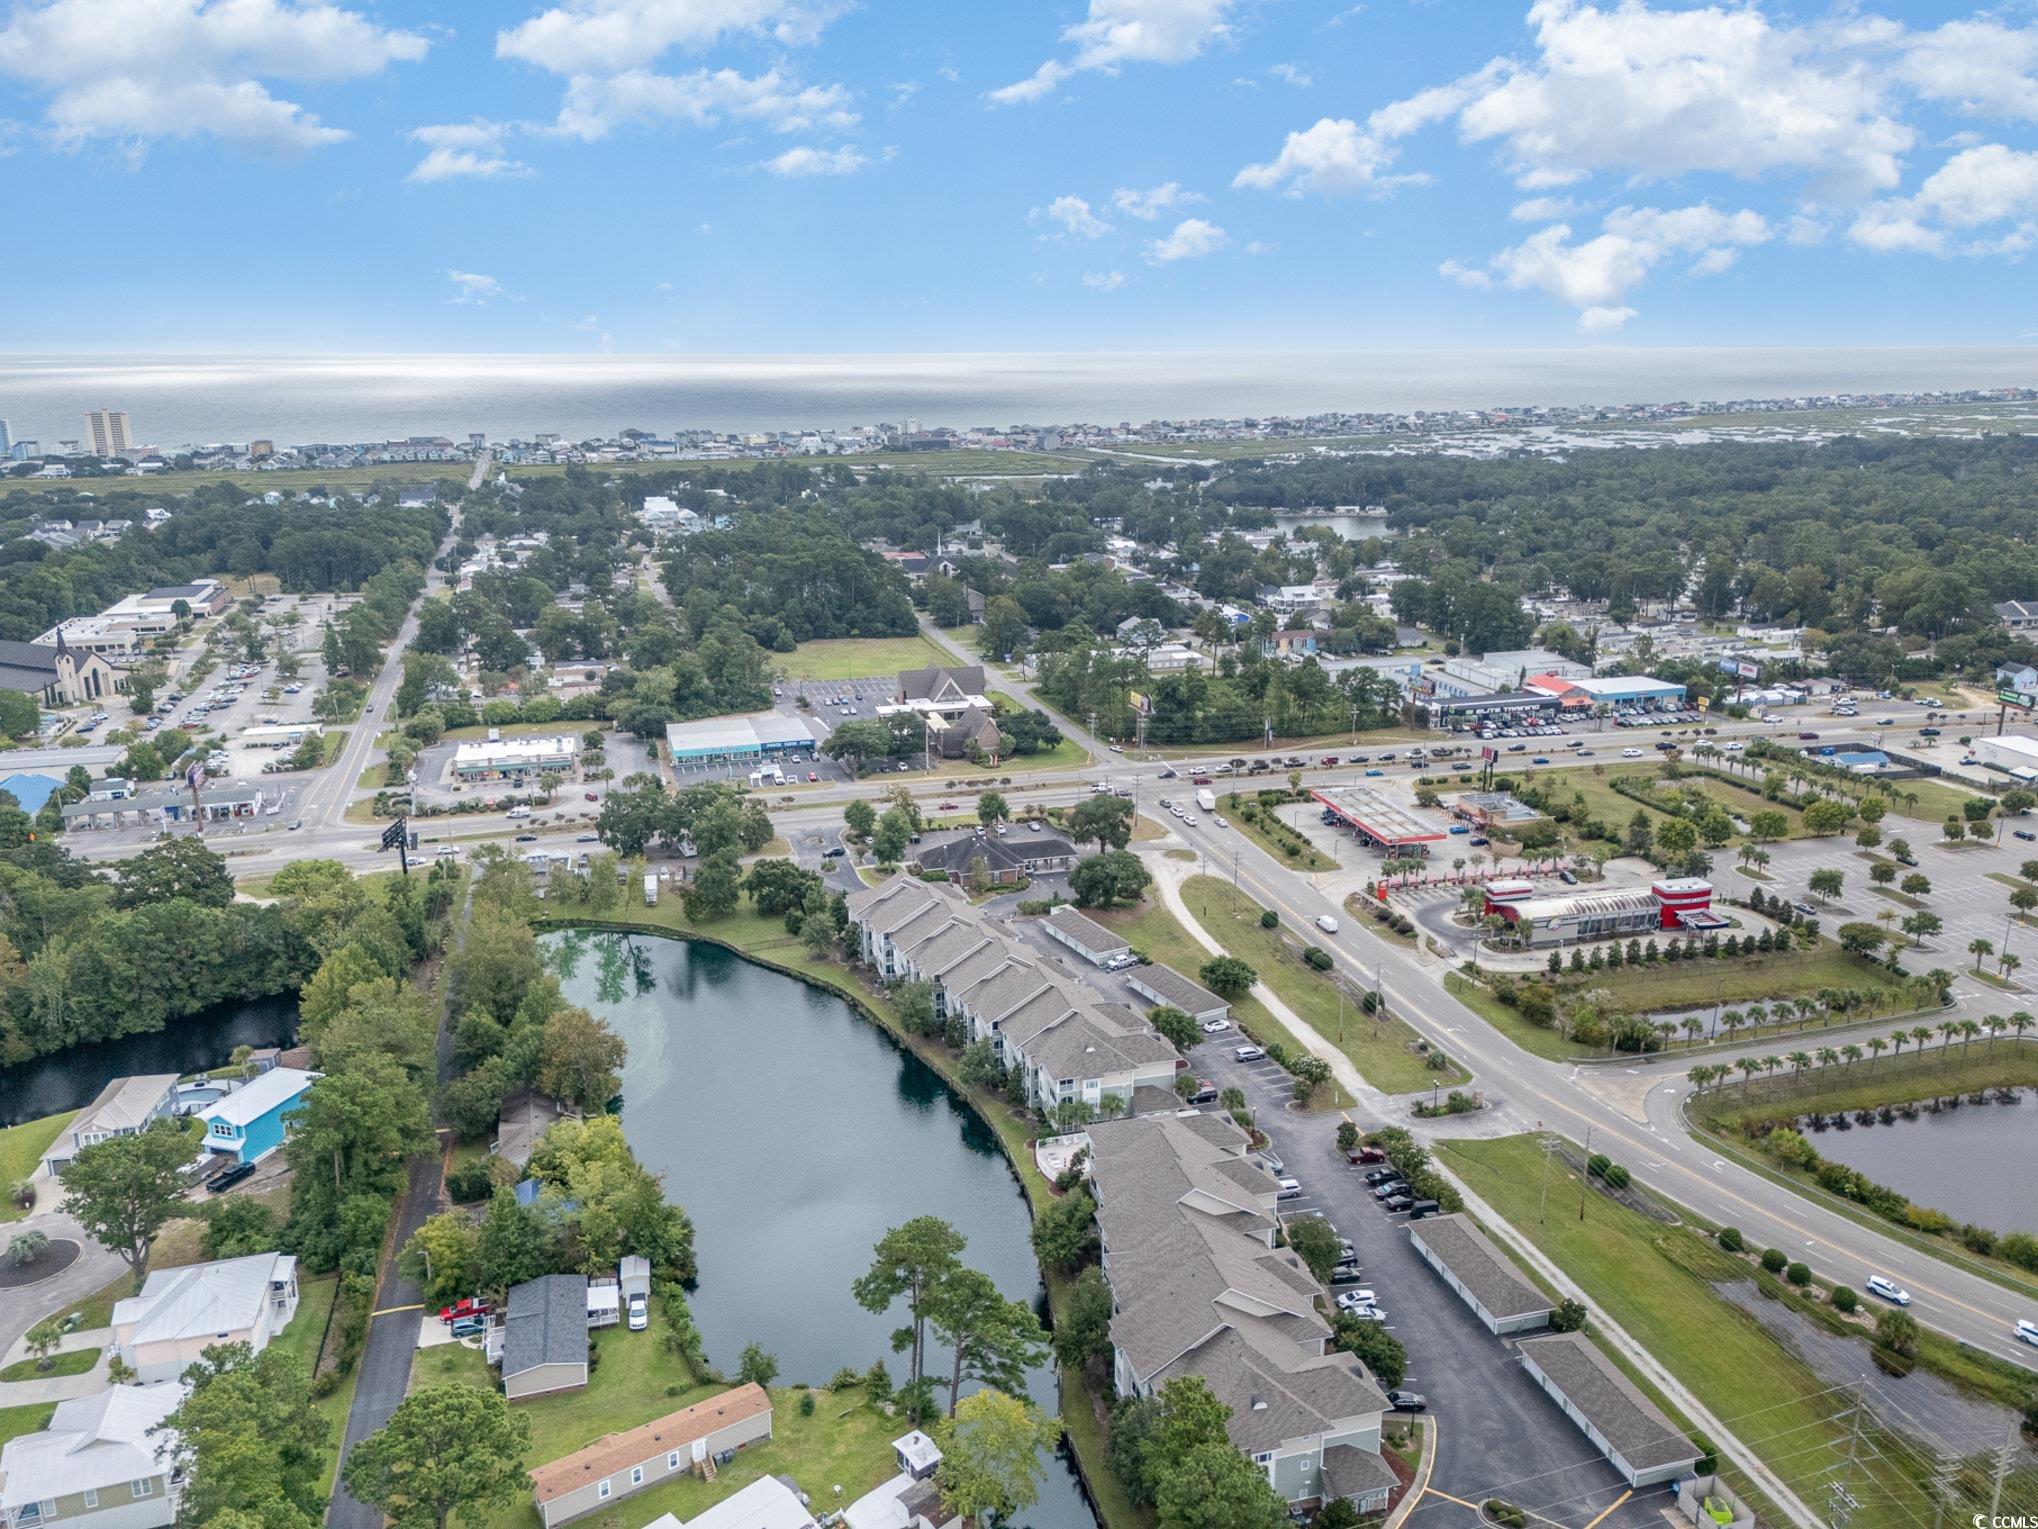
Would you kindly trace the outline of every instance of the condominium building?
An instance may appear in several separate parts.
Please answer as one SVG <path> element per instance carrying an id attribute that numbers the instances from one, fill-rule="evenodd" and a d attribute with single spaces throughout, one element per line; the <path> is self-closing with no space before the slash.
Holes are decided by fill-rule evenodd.
<path id="1" fill-rule="evenodd" d="M 125 455 L 134 447 L 129 413 L 122 410 L 92 410 L 87 412 L 88 438 L 94 455 L 101 458 Z"/>

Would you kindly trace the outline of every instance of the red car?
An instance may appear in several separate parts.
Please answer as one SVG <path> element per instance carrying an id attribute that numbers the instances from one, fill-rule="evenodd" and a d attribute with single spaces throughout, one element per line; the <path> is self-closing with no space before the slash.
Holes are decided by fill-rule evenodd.
<path id="1" fill-rule="evenodd" d="M 584 793 L 584 800 L 591 802 L 599 801 L 598 793 L 590 791 Z"/>
<path id="2" fill-rule="evenodd" d="M 492 1312 L 492 1304 L 484 1297 L 471 1297 L 462 1299 L 440 1310 L 438 1314 L 440 1320 L 449 1323 L 470 1317 L 480 1317 Z"/>
<path id="3" fill-rule="evenodd" d="M 1192 776 L 1192 783 L 1196 785 L 1207 785 L 1211 783 L 1211 777 L 1203 773 L 1197 773 Z"/>

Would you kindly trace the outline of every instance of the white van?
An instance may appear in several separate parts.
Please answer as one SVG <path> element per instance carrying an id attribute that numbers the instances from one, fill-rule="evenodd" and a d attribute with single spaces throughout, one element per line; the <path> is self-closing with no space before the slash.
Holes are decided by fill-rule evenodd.
<path id="1" fill-rule="evenodd" d="M 1314 921 L 1316 926 L 1322 931 L 1328 934 L 1335 934 L 1339 932 L 1339 921 L 1334 917 L 1326 914 L 1317 916 Z"/>
<path id="2" fill-rule="evenodd" d="M 508 819 L 513 821 L 527 819 L 532 816 L 531 808 L 525 805 L 518 805 L 510 809 L 507 814 Z"/>
<path id="3" fill-rule="evenodd" d="M 2038 1324 L 2029 1320 L 2019 1319 L 2015 1328 L 2015 1336 L 2025 1342 L 2038 1346 Z"/>

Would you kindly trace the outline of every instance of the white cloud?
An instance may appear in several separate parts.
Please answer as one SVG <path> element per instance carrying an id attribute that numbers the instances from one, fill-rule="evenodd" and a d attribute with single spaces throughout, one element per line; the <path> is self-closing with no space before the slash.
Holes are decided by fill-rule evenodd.
<path id="1" fill-rule="evenodd" d="M 532 174 L 528 166 L 504 154 L 503 144 L 509 125 L 477 118 L 464 123 L 435 124 L 418 127 L 407 135 L 413 141 L 426 145 L 428 151 L 406 178 L 412 183 L 427 184 L 458 178 L 512 178 Z"/>
<path id="2" fill-rule="evenodd" d="M 1154 222 L 1164 213 L 1186 204 L 1205 202 L 1207 198 L 1197 193 L 1183 191 L 1178 182 L 1170 181 L 1147 190 L 1119 187 L 1112 192 L 1111 204 L 1114 209 L 1141 221 Z"/>
<path id="3" fill-rule="evenodd" d="M 1186 259 L 1202 258 L 1223 249 L 1229 242 L 1229 237 L 1222 228 L 1200 218 L 1191 218 L 1180 221 L 1169 235 L 1147 243 L 1147 258 L 1153 264 L 1164 264 Z"/>
<path id="4" fill-rule="evenodd" d="M 1350 119 L 1323 118 L 1307 129 L 1288 133 L 1280 152 L 1272 162 L 1245 165 L 1233 179 L 1233 188 L 1284 189 L 1293 196 L 1312 191 L 1329 194 L 1359 191 L 1381 192 L 1419 177 L 1389 176 L 1384 173 L 1393 158 L 1393 149 Z"/>
<path id="5" fill-rule="evenodd" d="M 1580 242 L 1568 223 L 1554 223 L 1494 255 L 1483 268 L 1450 259 L 1441 264 L 1440 275 L 1469 287 L 1540 291 L 1580 310 L 1582 326 L 1598 330 L 1617 327 L 1635 314 L 1623 301 L 1657 266 L 1676 256 L 1689 254 L 1691 275 L 1715 275 L 1731 267 L 1740 250 L 1767 242 L 1774 234 L 1766 220 L 1751 210 L 1730 213 L 1702 204 L 1676 209 L 1619 207 L 1606 215 L 1599 235 Z"/>
<path id="6" fill-rule="evenodd" d="M 699 49 L 730 34 L 754 34 L 787 45 L 810 44 L 846 6 L 838 3 L 799 3 L 795 0 L 570 0 L 496 33 L 496 55 L 526 62 L 558 74 L 628 73 L 673 48 Z"/>
<path id="7" fill-rule="evenodd" d="M 506 295 L 498 280 L 488 275 L 457 270 L 447 270 L 442 273 L 453 283 L 454 291 L 451 302 L 463 304 L 484 305 L 492 299 Z"/>
<path id="8" fill-rule="evenodd" d="M 758 124 L 779 132 L 848 128 L 859 120 L 847 91 L 837 86 L 805 86 L 775 69 L 754 77 L 727 68 L 674 75 L 635 70 L 612 76 L 582 75 L 571 78 L 556 123 L 557 132 L 585 140 L 599 139 L 618 126 L 669 123 L 708 127 L 725 119 Z"/>
<path id="9" fill-rule="evenodd" d="M 1085 241 L 1093 240 L 1110 231 L 1112 225 L 1095 215 L 1089 201 L 1079 196 L 1070 194 L 1057 197 L 1043 208 L 1033 208 L 1028 215 L 1028 222 L 1046 221 L 1054 224 L 1068 237 Z"/>
<path id="10" fill-rule="evenodd" d="M 1849 239 L 1877 253 L 1913 252 L 1946 255 L 2021 254 L 2038 241 L 2038 151 L 2020 151 L 1995 143 L 1960 150 L 1923 181 L 1915 195 L 1876 202 L 1863 209 L 1848 230 Z"/>
<path id="11" fill-rule="evenodd" d="M 763 162 L 760 167 L 775 175 L 787 178 L 849 175 L 871 163 L 869 159 L 855 148 L 846 146 L 830 150 L 825 150 L 803 145 L 789 149 Z"/>
<path id="12" fill-rule="evenodd" d="M 1589 333 L 1603 332 L 1618 329 L 1638 314 L 1633 307 L 1621 306 L 1617 307 L 1595 306 L 1583 310 L 1579 317 L 1579 326 L 1582 331 Z"/>
<path id="13" fill-rule="evenodd" d="M 1516 221 L 1535 222 L 1546 222 L 1573 216 L 1581 209 L 1573 199 L 1557 197 L 1535 197 L 1515 203 L 1510 210 L 1510 217 Z"/>
<path id="14" fill-rule="evenodd" d="M 1898 76 L 1921 96 L 1946 103 L 1970 115 L 2038 121 L 2038 27 L 2011 28 L 1992 18 L 1951 21 L 1930 32 L 1908 38 L 1897 68 Z"/>
<path id="15" fill-rule="evenodd" d="M 393 63 L 420 60 L 429 46 L 421 34 L 380 27 L 361 14 L 330 3 L 289 4 L 282 0 L 52 0 L 15 9 L 0 30 L 0 72 L 46 94 L 45 123 L 52 141 L 69 148 L 97 138 L 122 141 L 137 158 L 151 140 L 212 138 L 261 155 L 291 155 L 350 137 L 295 103 L 272 95 L 264 80 L 329 83 L 375 75 Z"/>
<path id="16" fill-rule="evenodd" d="M 1107 271 L 1085 272 L 1082 278 L 1083 285 L 1093 290 L 1106 291 L 1115 291 L 1126 285 L 1126 278 L 1123 272 L 1115 269 Z"/>
<path id="17" fill-rule="evenodd" d="M 1291 63 L 1279 62 L 1268 66 L 1266 73 L 1296 88 L 1306 88 L 1314 84 L 1314 77 L 1301 67 Z"/>
<path id="18" fill-rule="evenodd" d="M 1245 246 L 1246 254 L 1254 256 L 1263 256 L 1275 253 L 1279 247 L 1276 243 L 1269 241 L 1251 241 Z"/>
<path id="19" fill-rule="evenodd" d="M 1063 30 L 1062 38 L 1076 47 L 1070 60 L 1049 60 L 1026 78 L 990 92 L 988 98 L 996 104 L 1015 104 L 1042 99 L 1075 73 L 1087 71 L 1114 73 L 1125 63 L 1181 64 L 1200 55 L 1210 45 L 1229 36 L 1229 15 L 1239 0 L 1089 0 L 1087 18 Z"/>

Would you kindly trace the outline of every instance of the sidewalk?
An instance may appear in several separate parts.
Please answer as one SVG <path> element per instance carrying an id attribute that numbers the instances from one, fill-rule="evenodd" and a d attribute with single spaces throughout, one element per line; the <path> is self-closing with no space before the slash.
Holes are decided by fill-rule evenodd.
<path id="1" fill-rule="evenodd" d="M 94 1394 L 106 1388 L 113 1332 L 111 1328 L 81 1329 L 60 1339 L 54 1354 L 98 1348 L 101 1352 L 92 1370 L 79 1375 L 50 1377 L 0 1383 L 0 1408 L 56 1402 Z M 24 1341 L 17 1339 L 0 1360 L 0 1368 L 32 1357 Z"/>

